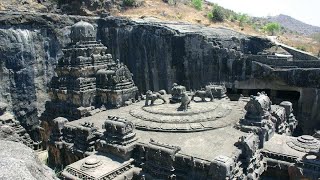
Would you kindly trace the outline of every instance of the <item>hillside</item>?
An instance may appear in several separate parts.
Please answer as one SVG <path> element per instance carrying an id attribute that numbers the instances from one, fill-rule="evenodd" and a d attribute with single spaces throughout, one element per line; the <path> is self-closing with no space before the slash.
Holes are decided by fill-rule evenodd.
<path id="1" fill-rule="evenodd" d="M 233 16 L 237 16 L 242 15 L 235 12 L 229 10 L 222 7 L 222 9 L 228 13 L 230 17 L 226 17 L 224 22 L 214 22 L 208 18 L 208 13 L 212 11 L 213 7 L 217 5 L 210 3 L 204 3 L 202 9 L 203 10 L 197 10 L 193 7 L 191 3 L 177 3 L 177 5 L 172 5 L 165 3 L 161 0 L 145 0 L 143 5 L 140 7 L 130 8 L 115 12 L 114 15 L 127 17 L 130 18 L 137 18 L 152 17 L 163 20 L 167 20 L 180 21 L 192 23 L 201 24 L 210 27 L 223 27 L 231 29 L 249 35 L 264 36 L 269 35 L 263 31 L 263 28 L 269 21 L 264 18 L 260 18 L 248 17 L 245 23 L 241 27 L 239 20 L 234 20 Z M 318 55 L 320 48 L 320 41 L 315 38 L 306 35 L 298 34 L 291 30 L 283 26 L 280 33 L 278 33 L 278 41 L 289 45 L 302 50 L 307 51 L 315 55 Z"/>
<path id="2" fill-rule="evenodd" d="M 281 14 L 277 16 L 271 16 L 266 19 L 271 22 L 276 22 L 280 24 L 282 26 L 292 31 L 297 32 L 304 35 L 311 35 L 320 32 L 320 27 L 315 26 L 307 24 L 303 22 L 286 15 Z"/>
<path id="3" fill-rule="evenodd" d="M 277 34 L 279 41 L 302 50 L 310 52 L 316 55 L 320 52 L 320 42 L 319 38 L 314 38 L 308 35 L 314 32 L 320 32 L 320 28 L 309 25 L 285 15 L 281 15 L 267 18 L 257 18 L 245 16 L 243 23 L 240 23 L 240 19 L 243 14 L 240 14 L 208 2 L 202 0 L 202 7 L 197 10 L 191 0 L 112 0 L 114 1 L 106 0 L 21 0 L 2 0 L 0 3 L 0 10 L 11 11 L 47 12 L 62 14 L 69 14 L 91 16 L 95 16 L 103 14 L 108 14 L 116 16 L 120 16 L 130 18 L 143 18 L 150 17 L 165 21 L 179 21 L 202 25 L 210 27 L 222 27 L 231 29 L 248 35 L 263 36 L 269 35 L 263 29 L 268 22 L 277 22 L 282 25 L 282 29 L 280 33 Z M 224 22 L 213 22 L 208 16 L 214 7 L 219 7 L 224 15 Z M 301 33 L 297 35 L 296 31 Z"/>

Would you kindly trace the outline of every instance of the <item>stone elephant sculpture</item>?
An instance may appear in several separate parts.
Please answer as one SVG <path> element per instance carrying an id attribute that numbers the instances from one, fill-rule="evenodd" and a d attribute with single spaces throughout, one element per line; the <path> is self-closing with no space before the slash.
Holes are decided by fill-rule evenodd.
<path id="1" fill-rule="evenodd" d="M 205 90 L 197 90 L 192 97 L 192 99 L 190 100 L 194 101 L 194 98 L 197 97 L 201 98 L 202 103 L 203 102 L 206 102 L 205 98 L 210 98 L 210 101 L 213 101 L 214 97 L 211 90 L 209 89 Z"/>
<path id="2" fill-rule="evenodd" d="M 163 104 L 167 103 L 167 102 L 163 96 L 165 94 L 162 91 L 154 93 L 150 90 L 149 89 L 146 93 L 146 95 L 145 106 L 149 106 L 149 101 L 151 101 L 150 105 L 154 105 L 155 100 L 160 99 L 163 101 Z"/>

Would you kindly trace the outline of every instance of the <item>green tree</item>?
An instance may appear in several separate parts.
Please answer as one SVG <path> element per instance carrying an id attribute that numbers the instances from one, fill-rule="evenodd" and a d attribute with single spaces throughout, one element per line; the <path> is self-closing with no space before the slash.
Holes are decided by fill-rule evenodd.
<path id="1" fill-rule="evenodd" d="M 302 51 L 306 51 L 308 49 L 304 46 L 302 45 L 298 45 L 300 46 L 297 46 L 297 49 Z"/>
<path id="2" fill-rule="evenodd" d="M 281 28 L 280 24 L 276 23 L 270 23 L 266 24 L 263 28 L 264 30 L 272 35 L 274 35 L 279 32 Z"/>
<path id="3" fill-rule="evenodd" d="M 203 1 L 204 0 L 193 0 L 191 1 L 194 8 L 198 10 L 201 10 L 202 9 Z"/>
<path id="4" fill-rule="evenodd" d="M 209 12 L 207 15 L 207 16 L 209 20 L 213 20 L 213 16 L 212 12 Z"/>
<path id="5" fill-rule="evenodd" d="M 238 18 L 239 22 L 239 27 L 243 27 L 244 25 L 248 20 L 248 15 L 244 14 L 239 14 Z"/>
<path id="6" fill-rule="evenodd" d="M 126 6 L 134 6 L 135 4 L 135 0 L 123 0 L 123 5 Z"/>
<path id="7" fill-rule="evenodd" d="M 213 10 L 212 11 L 212 20 L 216 22 L 223 22 L 225 18 L 225 15 L 223 9 L 219 6 L 214 6 Z"/>
<path id="8" fill-rule="evenodd" d="M 237 20 L 237 16 L 235 15 L 231 15 L 230 20 L 231 22 L 235 22 Z"/>

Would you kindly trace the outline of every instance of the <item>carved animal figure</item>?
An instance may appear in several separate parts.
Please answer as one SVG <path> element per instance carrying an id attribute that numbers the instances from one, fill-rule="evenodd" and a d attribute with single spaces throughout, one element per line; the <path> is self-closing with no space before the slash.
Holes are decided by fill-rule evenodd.
<path id="1" fill-rule="evenodd" d="M 166 90 L 163 89 L 157 92 L 160 93 L 162 95 L 166 95 L 166 93 L 167 95 Z"/>
<path id="2" fill-rule="evenodd" d="M 181 100 L 181 104 L 179 108 L 178 109 L 178 110 L 187 111 L 188 108 L 191 101 L 189 97 L 185 91 L 183 94 L 182 92 Z"/>
<path id="3" fill-rule="evenodd" d="M 149 106 L 149 101 L 151 101 L 150 105 L 154 105 L 154 101 L 158 99 L 161 99 L 163 102 L 163 104 L 167 103 L 167 102 L 160 92 L 153 93 L 151 90 L 148 90 L 146 93 L 146 95 L 145 106 Z"/>
<path id="4" fill-rule="evenodd" d="M 214 98 L 211 90 L 209 89 L 205 90 L 200 90 L 196 91 L 192 97 L 192 99 L 190 100 L 194 101 L 194 97 L 198 97 L 202 99 L 201 100 L 204 102 L 206 101 L 205 98 L 210 98 L 210 101 L 213 101 Z"/>

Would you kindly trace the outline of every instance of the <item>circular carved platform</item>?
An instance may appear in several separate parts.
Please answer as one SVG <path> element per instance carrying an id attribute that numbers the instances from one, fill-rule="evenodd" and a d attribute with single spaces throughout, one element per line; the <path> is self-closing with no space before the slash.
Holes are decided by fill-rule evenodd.
<path id="1" fill-rule="evenodd" d="M 86 170 L 93 169 L 103 164 L 102 163 L 99 159 L 94 158 L 90 158 L 86 160 L 81 166 L 81 170 Z"/>
<path id="2" fill-rule="evenodd" d="M 180 132 L 201 131 L 218 128 L 224 127 L 235 123 L 239 121 L 239 117 L 244 114 L 243 105 L 239 104 L 239 102 L 233 102 L 226 99 L 216 100 L 212 102 L 191 102 L 190 107 L 187 111 L 178 111 L 179 104 L 156 104 L 152 106 L 138 106 L 130 110 L 129 113 L 132 118 L 130 118 L 135 124 L 138 129 L 158 131 L 171 131 Z"/>
<path id="3" fill-rule="evenodd" d="M 293 149 L 294 149 L 301 152 L 309 152 L 311 150 L 318 150 L 320 147 L 320 141 L 313 137 L 308 135 L 302 135 L 304 136 L 299 136 L 299 137 L 294 139 L 287 142 L 287 145 Z"/>

